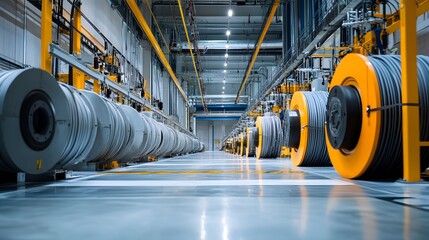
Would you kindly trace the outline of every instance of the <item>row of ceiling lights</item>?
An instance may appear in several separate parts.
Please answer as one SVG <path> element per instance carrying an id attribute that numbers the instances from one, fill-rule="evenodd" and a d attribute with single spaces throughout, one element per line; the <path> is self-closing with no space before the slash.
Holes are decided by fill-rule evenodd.
<path id="1" fill-rule="evenodd" d="M 228 14 L 228 28 L 226 32 L 227 40 L 227 42 L 225 46 L 226 50 L 225 56 L 225 60 L 224 67 L 225 67 L 224 71 L 225 75 L 227 71 L 226 69 L 228 64 L 227 58 L 228 59 L 229 38 L 231 34 L 231 32 L 229 28 L 230 22 L 229 23 L 229 18 L 232 17 L 233 13 L 233 10 L 230 8 L 228 11 L 227 16 Z M 225 77 L 224 75 L 223 85 L 222 89 L 225 90 L 225 84 L 226 82 Z M 226 92 L 222 91 L 222 95 L 223 94 Z M 231 7 L 231 3 L 230 1 L 230 5 Z"/>

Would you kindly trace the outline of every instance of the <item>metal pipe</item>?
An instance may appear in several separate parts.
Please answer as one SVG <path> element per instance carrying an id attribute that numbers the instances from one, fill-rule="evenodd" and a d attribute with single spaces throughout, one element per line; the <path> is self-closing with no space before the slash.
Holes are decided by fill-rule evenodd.
<path id="1" fill-rule="evenodd" d="M 207 112 L 207 107 L 205 102 L 203 89 L 202 82 L 200 78 L 198 70 L 196 64 L 195 59 L 192 48 L 191 47 L 189 48 L 192 61 L 193 65 L 197 79 L 199 89 L 202 101 L 202 104 L 204 108 L 204 111 Z M 181 0 L 177 0 L 182 22 L 184 29 L 185 35 L 189 46 L 191 46 L 191 44 L 187 28 L 185 20 L 184 15 L 181 4 Z"/>
<path id="2" fill-rule="evenodd" d="M 260 36 L 256 44 L 255 45 L 255 50 L 249 63 L 247 67 L 246 73 L 244 77 L 236 98 L 235 102 L 238 103 L 239 101 L 239 97 L 245 86 L 252 69 L 257 57 L 262 43 L 269 28 L 271 24 L 272 18 L 273 18 L 278 6 L 280 2 L 280 0 L 274 0 L 274 1 L 269 12 L 268 16 L 266 20 Z"/>
<path id="3" fill-rule="evenodd" d="M 137 21 L 140 25 L 140 26 L 145 33 L 153 47 L 156 53 L 163 65 L 165 67 L 171 78 L 177 87 L 187 105 L 189 105 L 189 102 L 187 98 L 186 94 L 181 87 L 179 82 L 175 74 L 163 52 L 160 46 L 150 28 L 143 16 L 135 0 L 125 0 Z"/>

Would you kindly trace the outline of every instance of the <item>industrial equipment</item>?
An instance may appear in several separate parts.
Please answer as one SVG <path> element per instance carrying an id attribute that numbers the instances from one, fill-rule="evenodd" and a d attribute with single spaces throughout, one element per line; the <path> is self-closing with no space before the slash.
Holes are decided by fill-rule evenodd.
<path id="1" fill-rule="evenodd" d="M 130 107 L 117 104 L 106 98 L 88 91 L 79 91 L 73 87 L 62 83 L 58 84 L 53 76 L 40 69 L 29 68 L 0 73 L 0 170 L 11 172 L 24 172 L 32 174 L 40 174 L 56 169 L 67 169 L 79 163 L 112 161 L 127 162 L 134 161 L 145 156 L 167 156 L 202 151 L 205 147 L 200 141 L 152 119 Z"/>
<path id="2" fill-rule="evenodd" d="M 285 143 L 287 147 L 292 148 L 291 153 L 291 160 L 294 165 L 299 166 L 327 166 L 331 165 L 327 152 L 325 139 L 324 136 L 324 129 L 326 106 L 328 95 L 328 93 L 324 91 L 319 91 L 311 92 L 299 91 L 293 95 L 290 108 L 285 115 L 285 124 L 283 125 L 285 134 Z"/>
<path id="3" fill-rule="evenodd" d="M 399 56 L 374 56 L 368 57 L 357 54 L 349 54 L 340 63 L 331 82 L 332 87 L 329 96 L 327 114 L 326 136 L 329 155 L 336 170 L 341 176 L 349 178 L 397 178 L 402 176 L 403 163 L 402 142 L 402 112 L 401 93 L 401 61 Z M 411 105 L 418 105 L 420 109 L 420 127 L 420 141 L 429 141 L 429 57 L 423 56 L 417 56 L 418 64 L 419 103 L 404 103 Z M 429 163 L 429 148 L 421 148 L 421 171 L 427 168 Z"/>

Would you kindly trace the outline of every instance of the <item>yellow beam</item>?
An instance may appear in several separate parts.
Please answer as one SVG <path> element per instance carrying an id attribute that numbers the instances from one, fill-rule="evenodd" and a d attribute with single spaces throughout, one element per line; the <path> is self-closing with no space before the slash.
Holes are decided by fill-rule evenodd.
<path id="1" fill-rule="evenodd" d="M 317 54 L 312 54 L 311 57 L 314 58 L 330 58 L 334 55 L 330 54 L 323 54 L 315 53 Z M 334 57 L 337 58 L 339 57 L 339 54 L 335 54 Z"/>
<path id="2" fill-rule="evenodd" d="M 80 3 L 79 6 L 75 6 L 74 10 L 73 23 L 73 35 L 73 52 L 76 54 L 81 54 L 81 36 L 80 32 L 82 31 L 82 25 L 80 7 Z M 73 86 L 80 90 L 85 89 L 85 77 L 83 73 L 74 67 L 72 72 L 73 76 Z"/>
<path id="3" fill-rule="evenodd" d="M 429 11 L 429 0 L 423 0 L 418 3 L 417 12 L 417 16 L 419 16 L 423 14 L 428 11 Z"/>
<path id="4" fill-rule="evenodd" d="M 407 103 L 402 106 L 402 115 L 403 125 L 402 129 L 403 135 L 403 153 L 404 175 L 404 180 L 408 182 L 416 182 L 420 181 L 420 153 L 419 120 L 419 107 L 408 103 L 419 103 L 417 72 L 417 37 L 416 32 L 417 8 L 414 1 L 404 0 L 400 0 L 400 20 L 401 18 L 400 31 L 401 36 L 400 40 L 401 56 L 402 78 L 402 103 Z"/>
<path id="5" fill-rule="evenodd" d="M 419 1 L 416 10 L 416 16 L 419 16 L 423 14 L 428 11 L 429 11 L 429 0 L 422 0 L 424 1 Z M 389 25 L 386 27 L 386 31 L 389 35 L 390 34 L 400 29 L 400 19 L 397 19 L 399 20 L 393 22 Z M 396 13 L 392 14 L 389 16 L 394 16 L 395 14 Z M 400 11 L 401 9 L 397 10 Z M 400 18 L 402 18 L 401 15 Z"/>
<path id="6" fill-rule="evenodd" d="M 171 55 L 170 48 L 166 41 L 166 40 L 159 25 L 153 12 L 151 8 L 151 6 L 148 0 L 146 0 L 146 4 L 151 14 L 152 18 L 155 23 L 155 24 L 157 27 L 162 39 L 164 44 L 167 49 L 168 53 Z"/>
<path id="7" fill-rule="evenodd" d="M 247 82 L 254 64 L 258 55 L 261 46 L 267 32 L 270 26 L 275 13 L 280 2 L 280 0 L 275 0 L 272 5 L 271 10 L 263 28 L 262 32 L 260 36 L 256 45 L 256 47 L 249 64 L 244 78 L 242 82 L 239 90 L 236 97 L 235 103 L 238 103 L 240 99 L 240 95 L 244 88 Z"/>
<path id="8" fill-rule="evenodd" d="M 80 32 L 93 43 L 102 51 L 104 51 L 104 45 L 91 34 L 86 28 L 82 26 Z M 70 14 L 67 10 L 63 9 L 63 16 L 66 20 L 70 20 Z"/>
<path id="9" fill-rule="evenodd" d="M 191 45 L 191 43 L 188 32 L 184 16 L 183 10 L 181 4 L 181 0 L 177 0 L 181 16 L 182 22 L 189 47 L 191 57 L 193 64 L 193 65 L 197 79 L 199 90 L 202 102 L 203 107 L 205 112 L 208 112 L 205 100 L 203 91 L 202 90 L 202 83 L 199 75 L 194 56 L 192 49 L 193 49 L 193 45 Z"/>
<path id="10" fill-rule="evenodd" d="M 49 53 L 49 45 L 51 44 L 52 40 L 52 0 L 42 0 L 41 15 L 41 55 L 40 68 L 50 73 L 51 73 L 52 62 L 52 58 L 50 54 Z"/>
<path id="11" fill-rule="evenodd" d="M 189 107 L 189 102 L 185 93 L 180 85 L 180 84 L 176 76 L 162 50 L 154 35 L 151 30 L 143 16 L 135 0 L 125 0 L 140 26 L 145 33 L 153 47 L 157 55 L 169 74 L 179 91 L 183 98 Z"/>

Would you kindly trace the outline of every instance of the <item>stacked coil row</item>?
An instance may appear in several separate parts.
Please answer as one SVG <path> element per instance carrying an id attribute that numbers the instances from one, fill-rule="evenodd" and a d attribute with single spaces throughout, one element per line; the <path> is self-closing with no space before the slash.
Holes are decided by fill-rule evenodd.
<path id="1" fill-rule="evenodd" d="M 326 106 L 328 97 L 328 92 L 320 91 L 309 92 L 299 91 L 300 92 L 295 92 L 292 98 L 290 110 L 286 110 L 284 119 L 283 130 L 285 137 L 284 142 L 285 146 L 291 148 L 291 160 L 294 165 L 299 166 L 327 166 L 331 165 L 328 154 L 326 144 L 324 130 Z"/>
<path id="2" fill-rule="evenodd" d="M 403 172 L 402 127 L 401 70 L 401 60 L 399 56 L 376 56 L 368 57 L 357 54 L 348 54 L 341 62 L 337 68 L 332 80 L 327 109 L 327 122 L 326 133 L 328 151 L 334 167 L 341 176 L 349 178 L 373 179 L 380 178 L 390 178 L 395 179 L 401 177 Z M 415 105 L 409 107 L 419 107 L 420 127 L 420 141 L 429 141 L 429 57 L 423 56 L 417 56 L 419 103 L 405 103 Z M 429 148 L 421 147 L 420 167 L 423 172 L 429 164 Z"/>
<path id="3" fill-rule="evenodd" d="M 255 157 L 256 147 L 255 143 L 258 136 L 257 135 L 257 128 L 255 127 L 248 127 L 246 130 L 246 136 L 247 134 L 246 141 L 246 157 Z"/>
<path id="4" fill-rule="evenodd" d="M 279 117 L 275 116 L 261 116 L 256 119 L 257 133 L 256 141 L 257 141 L 255 152 L 256 150 L 256 158 L 276 158 L 280 156 L 283 139 L 283 135 L 281 127 L 281 123 Z"/>
<path id="5" fill-rule="evenodd" d="M 53 169 L 68 168 L 76 164 L 84 162 L 106 162 L 114 160 L 125 162 L 133 161 L 146 156 L 164 156 L 191 153 L 205 150 L 203 145 L 200 141 L 152 119 L 128 106 L 117 104 L 92 92 L 86 91 L 78 91 L 73 87 L 63 84 L 58 84 L 50 74 L 38 69 L 27 69 L 4 72 L 0 72 L 0 171 L 17 172 L 24 172 L 32 174 L 41 174 Z"/>
<path id="6" fill-rule="evenodd" d="M 291 161 L 298 166 L 320 166 L 332 164 L 340 175 L 347 178 L 372 179 L 396 179 L 402 177 L 403 172 L 402 125 L 402 107 L 419 107 L 419 141 L 429 142 L 429 56 L 417 56 L 418 80 L 418 93 L 419 101 L 415 103 L 402 103 L 401 62 L 400 56 L 373 56 L 369 57 L 358 54 L 348 54 L 338 66 L 331 82 L 329 95 L 325 92 L 296 92 L 293 96 L 289 110 L 285 113 L 281 132 L 265 117 L 258 118 L 258 136 L 254 143 L 258 145 L 257 152 L 258 157 L 276 156 L 270 153 L 277 150 L 276 143 L 280 136 L 284 135 L 283 144 L 291 149 Z M 420 165 L 422 173 L 429 165 L 429 147 L 421 145 L 420 150 Z"/>

